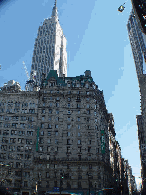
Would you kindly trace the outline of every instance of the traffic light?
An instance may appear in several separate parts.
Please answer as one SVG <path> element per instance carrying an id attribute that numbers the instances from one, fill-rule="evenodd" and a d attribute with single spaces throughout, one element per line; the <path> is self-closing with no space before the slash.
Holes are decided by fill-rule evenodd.
<path id="1" fill-rule="evenodd" d="M 60 175 L 61 175 L 61 179 L 65 178 L 64 177 L 62 172 Z"/>

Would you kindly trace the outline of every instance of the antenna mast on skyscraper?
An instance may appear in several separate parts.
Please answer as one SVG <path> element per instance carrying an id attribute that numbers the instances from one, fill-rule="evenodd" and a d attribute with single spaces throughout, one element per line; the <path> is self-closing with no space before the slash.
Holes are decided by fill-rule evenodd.
<path id="1" fill-rule="evenodd" d="M 24 61 L 23 62 L 23 63 L 25 70 L 28 80 L 30 80 L 30 78 L 28 73 L 27 68 Z"/>

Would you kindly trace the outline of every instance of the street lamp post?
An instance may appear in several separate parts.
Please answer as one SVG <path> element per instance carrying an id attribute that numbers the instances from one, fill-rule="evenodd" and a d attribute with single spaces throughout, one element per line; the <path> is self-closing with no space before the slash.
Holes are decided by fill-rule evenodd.
<path id="1" fill-rule="evenodd" d="M 96 195 L 96 186 L 97 182 L 95 180 L 95 195 Z"/>
<path id="2" fill-rule="evenodd" d="M 87 172 L 89 185 L 89 195 L 90 195 L 90 182 L 89 177 L 89 173 Z"/>
<path id="3" fill-rule="evenodd" d="M 63 173 L 61 168 L 60 173 L 60 195 L 61 195 L 61 184 L 62 186 L 61 182 L 64 177 L 64 170 Z"/>

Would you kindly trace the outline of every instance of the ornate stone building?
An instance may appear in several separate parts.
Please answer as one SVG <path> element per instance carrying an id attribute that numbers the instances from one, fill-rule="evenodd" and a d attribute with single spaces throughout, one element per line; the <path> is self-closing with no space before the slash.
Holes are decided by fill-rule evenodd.
<path id="1" fill-rule="evenodd" d="M 21 91 L 21 89 L 16 91 L 11 87 L 8 91 L 5 87 L 1 88 L 0 95 L 0 128 L 1 132 L 0 139 L 0 146 L 1 176 L 2 186 L 8 186 L 15 191 L 20 191 L 31 193 L 36 189 L 36 183 L 39 191 L 53 190 L 54 187 L 62 187 L 62 190 L 76 191 L 80 190 L 88 193 L 89 189 L 92 191 L 110 187 L 112 175 L 110 165 L 109 141 L 108 130 L 108 116 L 102 91 L 100 91 L 92 79 L 90 71 L 85 71 L 85 76 L 81 75 L 76 77 L 58 77 L 57 71 L 51 70 L 46 78 L 44 74 L 44 78 L 39 92 L 35 87 L 33 91 Z M 60 178 L 60 174 L 63 174 L 63 179 Z"/>

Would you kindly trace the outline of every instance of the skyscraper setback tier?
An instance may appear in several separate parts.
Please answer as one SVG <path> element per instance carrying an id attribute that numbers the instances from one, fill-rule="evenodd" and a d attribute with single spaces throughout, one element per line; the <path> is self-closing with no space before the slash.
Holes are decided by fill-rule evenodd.
<path id="1" fill-rule="evenodd" d="M 67 78 L 67 60 L 66 43 L 66 39 L 64 35 L 63 36 L 63 31 L 59 23 L 58 18 L 56 3 L 56 1 L 52 11 L 52 15 L 51 18 L 45 19 L 42 26 L 39 27 L 37 37 L 35 41 L 34 50 L 32 60 L 30 79 L 33 79 L 33 72 L 36 71 L 36 81 L 39 86 L 41 85 L 42 73 L 48 74 L 50 70 L 57 70 L 57 73 L 59 77 L 63 76 L 64 73 Z"/>

